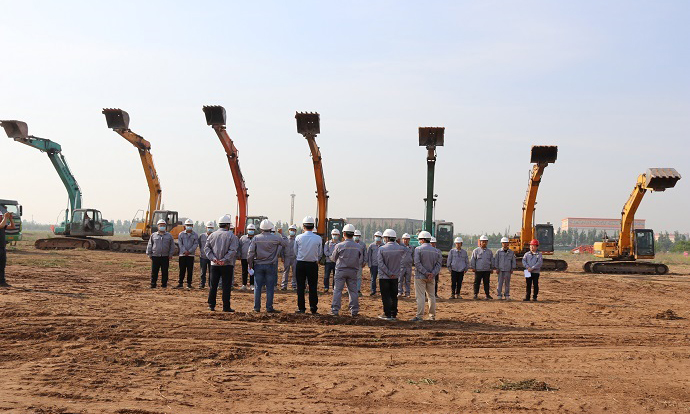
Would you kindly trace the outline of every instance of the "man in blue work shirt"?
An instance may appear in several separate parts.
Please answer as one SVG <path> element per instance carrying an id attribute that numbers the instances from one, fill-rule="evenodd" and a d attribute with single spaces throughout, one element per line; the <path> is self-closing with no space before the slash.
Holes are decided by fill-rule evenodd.
<path id="1" fill-rule="evenodd" d="M 305 289 L 307 282 L 309 286 L 309 302 L 311 313 L 318 314 L 318 294 L 317 290 L 318 282 L 318 263 L 321 257 L 323 251 L 321 237 L 313 233 L 315 225 L 314 217 L 308 216 L 302 221 L 304 232 L 296 237 L 295 244 L 297 262 L 296 267 L 297 293 L 298 309 L 295 313 L 302 314 L 306 313 L 305 294 Z"/>

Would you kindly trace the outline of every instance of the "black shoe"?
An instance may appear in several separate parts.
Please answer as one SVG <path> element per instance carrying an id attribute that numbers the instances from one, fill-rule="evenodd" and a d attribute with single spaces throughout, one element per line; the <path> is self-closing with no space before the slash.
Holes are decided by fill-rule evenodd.
<path id="1" fill-rule="evenodd" d="M 492 300 L 493 298 L 491 295 L 487 294 L 486 296 L 486 300 Z"/>
<path id="2" fill-rule="evenodd" d="M 178 284 L 178 285 L 173 288 L 176 289 L 182 289 L 183 287 L 183 285 L 182 284 Z"/>
<path id="3" fill-rule="evenodd" d="M 0 285 L 0 287 L 9 287 L 12 285 L 10 285 L 6 282 L 1 282 Z"/>
<path id="4" fill-rule="evenodd" d="M 271 310 L 267 310 L 267 313 L 275 313 L 273 314 L 281 313 L 281 311 L 279 310 L 273 309 L 269 309 Z"/>
<path id="5" fill-rule="evenodd" d="M 253 312 L 255 313 L 259 313 L 262 311 L 259 309 L 253 309 Z"/>
<path id="6" fill-rule="evenodd" d="M 226 310 L 225 308 L 223 311 L 224 312 L 234 313 L 235 311 L 234 309 L 230 308 Z"/>
<path id="7" fill-rule="evenodd" d="M 527 297 L 522 300 L 524 301 L 530 301 L 530 299 L 531 298 Z"/>
<path id="8" fill-rule="evenodd" d="M 194 289 L 192 285 L 187 285 L 187 289 Z"/>
<path id="9" fill-rule="evenodd" d="M 311 314 L 314 315 L 319 315 L 318 311 L 311 311 Z"/>
<path id="10" fill-rule="evenodd" d="M 538 301 L 537 297 L 535 296 L 533 299 L 533 301 Z"/>
<path id="11" fill-rule="evenodd" d="M 167 285 L 162 285 L 161 288 L 166 289 L 167 289 Z"/>
<path id="12" fill-rule="evenodd" d="M 376 294 L 376 292 L 372 292 L 371 291 L 370 296 L 375 296 Z"/>
<path id="13" fill-rule="evenodd" d="M 306 312 L 306 310 L 299 310 L 295 311 L 295 314 L 305 314 Z"/>
<path id="14" fill-rule="evenodd" d="M 155 289 L 156 287 L 156 285 L 152 285 L 151 284 L 150 289 Z M 1 287 L 3 285 L 1 284 L 0 284 Z"/>
<path id="15" fill-rule="evenodd" d="M 215 311 L 215 308 L 210 306 L 208 308 L 209 311 Z"/>
<path id="16" fill-rule="evenodd" d="M 477 294 L 476 293 L 473 297 L 474 300 L 479 300 L 479 299 Z"/>

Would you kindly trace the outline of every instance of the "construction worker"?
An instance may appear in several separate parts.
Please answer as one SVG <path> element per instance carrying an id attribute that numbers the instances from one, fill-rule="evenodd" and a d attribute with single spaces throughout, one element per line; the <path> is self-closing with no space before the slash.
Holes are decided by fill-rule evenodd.
<path id="1" fill-rule="evenodd" d="M 331 232 L 331 239 L 324 244 L 324 254 L 325 258 L 324 273 L 324 291 L 326 294 L 329 290 L 330 284 L 330 274 L 335 272 L 335 263 L 330 258 L 336 246 L 339 242 L 340 236 L 340 231 L 337 229 L 333 229 Z"/>
<path id="2" fill-rule="evenodd" d="M 379 316 L 379 319 L 394 321 L 397 320 L 398 306 L 398 300 L 397 296 L 398 286 L 398 280 L 402 266 L 403 258 L 408 251 L 406 248 L 396 243 L 397 235 L 395 231 L 391 229 L 387 229 L 382 233 L 386 244 L 380 247 L 377 253 L 379 286 L 383 305 L 384 314 Z"/>
<path id="3" fill-rule="evenodd" d="M 269 313 L 280 313 L 273 306 L 274 292 L 277 280 L 278 251 L 280 247 L 286 248 L 288 242 L 280 235 L 270 233 L 274 223 L 265 218 L 260 224 L 261 233 L 254 237 L 250 246 L 247 257 L 249 269 L 253 271 L 255 283 L 254 296 L 254 312 L 260 312 L 261 308 L 261 302 L 262 290 L 265 285 L 266 288 L 266 311 Z"/>
<path id="4" fill-rule="evenodd" d="M 287 242 L 287 247 L 283 249 L 281 254 L 283 261 L 284 270 L 282 280 L 281 290 L 287 290 L 289 278 L 292 277 L 291 284 L 292 290 L 296 289 L 296 283 L 295 268 L 296 264 L 295 243 L 297 228 L 294 224 L 289 226 Z"/>
<path id="5" fill-rule="evenodd" d="M 211 262 L 207 257 L 205 251 L 205 245 L 208 237 L 215 229 L 213 222 L 209 221 L 206 224 L 206 232 L 199 235 L 198 241 L 198 245 L 200 250 L 200 277 L 201 281 L 200 286 L 202 289 L 206 287 L 206 276 L 208 270 L 209 280 L 210 282 L 210 274 Z"/>
<path id="6" fill-rule="evenodd" d="M 451 272 L 451 287 L 452 293 L 450 299 L 461 299 L 460 295 L 462 283 L 464 278 L 464 274 L 467 270 L 469 266 L 469 258 L 466 250 L 462 249 L 463 240 L 460 236 L 454 239 L 455 247 L 449 251 L 447 262 L 447 267 Z"/>
<path id="7" fill-rule="evenodd" d="M 498 250 L 494 256 L 494 268 L 498 277 L 497 296 L 499 300 L 510 300 L 510 281 L 513 270 L 516 269 L 516 257 L 513 251 L 509 247 L 509 240 L 506 236 L 501 239 L 502 248 Z"/>
<path id="8" fill-rule="evenodd" d="M 344 241 L 336 245 L 330 258 L 335 265 L 334 287 L 331 311 L 333 315 L 338 316 L 341 306 L 342 289 L 347 286 L 349 298 L 349 309 L 352 317 L 356 317 L 359 312 L 359 297 L 357 293 L 357 272 L 361 269 L 363 261 L 363 253 L 359 245 L 353 241 L 355 227 L 351 224 L 346 224 L 343 229 L 343 233 Z"/>
<path id="9" fill-rule="evenodd" d="M 248 264 L 247 257 L 248 253 L 252 240 L 255 235 L 255 225 L 250 223 L 247 227 L 247 233 L 239 239 L 240 255 L 242 271 L 242 285 L 241 290 L 245 291 L 248 289 L 247 285 L 248 281 L 252 291 L 254 289 L 254 274 L 250 275 L 248 271 Z"/>
<path id="10" fill-rule="evenodd" d="M 15 226 L 12 216 L 12 213 L 8 211 L 3 207 L 2 218 L 0 221 L 0 287 L 10 287 L 6 280 L 5 270 L 6 266 L 6 230 L 13 230 Z"/>
<path id="11" fill-rule="evenodd" d="M 403 258 L 401 265 L 400 275 L 398 283 L 398 297 L 402 297 L 403 295 L 408 298 L 410 297 L 410 289 L 412 274 L 412 268 L 414 264 L 414 253 L 415 247 L 410 245 L 411 236 L 407 233 L 402 234 L 402 246 L 408 250 L 407 251 Z"/>
<path id="12" fill-rule="evenodd" d="M 374 235 L 374 242 L 369 245 L 365 256 L 365 260 L 368 265 L 370 270 L 371 282 L 371 291 L 370 296 L 376 295 L 376 288 L 378 272 L 378 264 L 377 260 L 378 256 L 378 250 L 382 244 L 382 234 L 380 231 L 376 231 Z"/>
<path id="13" fill-rule="evenodd" d="M 439 272 L 435 274 L 435 295 L 436 299 L 440 299 L 439 295 L 438 294 L 438 290 L 440 271 L 441 268 L 439 266 Z M 442 265 L 442 251 L 436 247 L 437 243 L 437 240 L 433 235 L 430 240 L 430 243 L 432 247 L 436 248 L 436 249 L 441 255 L 439 260 L 441 261 L 441 267 Z"/>
<path id="14" fill-rule="evenodd" d="M 318 314 L 318 294 L 317 290 L 318 282 L 318 263 L 321 257 L 323 250 L 321 237 L 313 233 L 315 225 L 314 217 L 308 216 L 303 219 L 302 223 L 304 232 L 296 237 L 295 243 L 296 249 L 296 265 L 297 295 L 298 309 L 295 313 L 302 314 L 306 313 L 305 294 L 305 288 L 307 283 L 309 286 L 309 302 L 311 313 L 315 315 Z"/>
<path id="15" fill-rule="evenodd" d="M 440 252 L 430 244 L 431 234 L 426 231 L 421 231 L 418 236 L 421 245 L 414 250 L 415 280 L 415 293 L 417 305 L 417 314 L 411 321 L 423 321 L 425 298 L 429 301 L 429 320 L 435 320 L 436 308 L 436 300 L 434 292 L 435 280 L 435 276 L 440 270 L 441 264 L 439 258 Z"/>
<path id="16" fill-rule="evenodd" d="M 167 225 L 165 220 L 162 219 L 157 222 L 158 231 L 152 234 L 149 239 L 147 246 L 146 253 L 152 262 L 151 279 L 151 288 L 156 288 L 159 270 L 161 273 L 161 287 L 166 289 L 168 280 L 168 274 L 169 264 L 174 254 L 175 244 L 173 236 L 167 232 Z"/>
<path id="17" fill-rule="evenodd" d="M 209 310 L 214 311 L 216 304 L 218 285 L 222 279 L 222 296 L 223 312 L 235 312 L 230 306 L 232 283 L 232 279 L 236 257 L 239 247 L 239 240 L 231 230 L 232 222 L 230 215 L 225 215 L 218 220 L 219 229 L 208 236 L 206 244 L 204 248 L 206 256 L 211 262 L 211 273 L 210 286 L 208 300 Z"/>
<path id="18" fill-rule="evenodd" d="M 530 296 L 532 292 L 532 285 L 534 288 L 532 299 L 534 301 L 538 301 L 537 297 L 539 292 L 539 279 L 541 267 L 543 263 L 542 253 L 538 251 L 539 241 L 534 239 L 529 243 L 530 251 L 524 254 L 522 259 L 522 263 L 527 273 L 525 273 L 527 286 L 526 295 L 525 299 L 522 301 L 530 301 Z"/>
<path id="19" fill-rule="evenodd" d="M 490 281 L 490 275 L 493 268 L 493 252 L 487 248 L 488 242 L 488 238 L 485 234 L 479 237 L 479 247 L 475 248 L 471 255 L 470 264 L 470 270 L 475 272 L 474 287 L 474 299 L 478 301 L 478 296 L 480 285 L 483 281 L 485 295 L 487 300 L 493 299 L 490 294 L 490 289 L 489 285 Z"/>
<path id="20" fill-rule="evenodd" d="M 179 257 L 179 277 L 178 284 L 175 288 L 177 289 L 182 288 L 186 273 L 187 279 L 187 288 L 192 289 L 192 276 L 194 265 L 194 261 L 196 250 L 198 246 L 199 240 L 197 233 L 193 231 L 194 222 L 190 219 L 187 219 L 184 224 L 186 230 L 178 235 Z"/>
<path id="21" fill-rule="evenodd" d="M 362 296 L 361 290 L 362 276 L 362 272 L 365 265 L 365 259 L 367 247 L 365 243 L 361 239 L 361 231 L 355 229 L 353 241 L 358 244 L 362 252 L 362 256 L 363 258 L 361 266 L 358 270 L 357 279 L 357 288 L 358 296 Z"/>

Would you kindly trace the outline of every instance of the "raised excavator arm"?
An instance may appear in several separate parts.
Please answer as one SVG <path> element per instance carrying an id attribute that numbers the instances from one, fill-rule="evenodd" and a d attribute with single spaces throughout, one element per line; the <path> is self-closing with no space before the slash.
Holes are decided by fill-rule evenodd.
<path id="1" fill-rule="evenodd" d="M 318 113 L 301 113 L 297 112 L 295 116 L 297 123 L 297 132 L 303 135 L 307 140 L 310 150 L 313 162 L 316 183 L 317 203 L 317 211 L 318 223 L 316 232 L 323 237 L 326 233 L 327 225 L 328 193 L 326 187 L 320 150 L 315 140 L 316 135 L 320 133 L 320 119 Z"/>
<path id="2" fill-rule="evenodd" d="M 520 238 L 520 248 L 524 251 L 529 250 L 529 244 L 531 240 L 535 238 L 534 216 L 536 205 L 536 200 L 539 187 L 544 170 L 549 164 L 556 162 L 558 146 L 533 146 L 531 150 L 531 162 L 535 164 L 532 168 L 525 198 L 523 205 L 522 224 Z"/>
<path id="3" fill-rule="evenodd" d="M 119 109 L 112 109 L 106 108 L 101 112 L 105 115 L 108 127 L 112 129 L 136 147 L 138 151 L 146 177 L 149 190 L 149 204 L 148 209 L 145 214 L 145 227 L 132 229 L 129 234 L 133 237 L 146 237 L 151 234 L 153 215 L 154 211 L 161 209 L 162 190 L 150 150 L 151 146 L 149 142 L 139 135 L 133 132 L 129 128 L 129 116 L 126 111 Z M 169 223 L 173 225 L 176 223 Z"/>
<path id="4" fill-rule="evenodd" d="M 227 156 L 237 195 L 238 207 L 239 213 L 236 217 L 236 234 L 244 234 L 245 230 L 248 212 L 248 190 L 240 168 L 238 156 L 239 153 L 228 133 L 226 129 L 226 110 L 221 106 L 204 106 L 203 109 L 206 119 L 207 125 L 212 126 L 222 144 Z"/>

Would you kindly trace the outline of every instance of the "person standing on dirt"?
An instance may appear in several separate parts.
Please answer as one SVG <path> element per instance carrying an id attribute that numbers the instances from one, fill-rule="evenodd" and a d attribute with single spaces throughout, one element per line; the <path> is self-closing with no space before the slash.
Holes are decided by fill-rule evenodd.
<path id="1" fill-rule="evenodd" d="M 159 270 L 161 273 L 161 288 L 167 288 L 169 264 L 174 254 L 175 244 L 173 236 L 167 232 L 167 222 L 162 219 L 157 222 L 158 230 L 150 236 L 147 246 L 146 254 L 152 260 L 151 281 L 151 288 L 156 288 Z"/>
<path id="2" fill-rule="evenodd" d="M 295 245 L 296 247 L 296 261 L 297 297 L 298 310 L 294 313 L 303 314 L 306 312 L 305 295 L 305 290 L 307 283 L 309 286 L 309 301 L 310 309 L 312 314 L 318 314 L 318 263 L 321 257 L 323 251 L 321 237 L 313 233 L 315 225 L 314 217 L 308 216 L 303 219 L 303 226 L 304 232 L 296 237 Z"/>
<path id="3" fill-rule="evenodd" d="M 344 241 L 336 245 L 330 258 L 335 265 L 334 287 L 331 310 L 334 316 L 338 316 L 341 306 L 342 290 L 346 285 L 349 297 L 349 309 L 352 317 L 356 317 L 359 312 L 359 297 L 357 291 L 357 272 L 361 269 L 363 261 L 363 253 L 359 245 L 353 241 L 355 229 L 352 224 L 346 224 L 343 229 Z"/>
<path id="4" fill-rule="evenodd" d="M 439 279 L 441 267 L 439 267 L 439 271 L 435 275 L 435 289 L 434 287 L 435 295 L 436 299 L 440 299 L 438 292 Z M 440 259 L 440 266 L 442 266 L 442 251 L 436 247 L 437 245 L 437 240 L 436 238 L 432 236 L 431 239 L 430 243 L 432 247 L 433 247 L 439 252 L 440 256 L 439 261 Z"/>
<path id="5" fill-rule="evenodd" d="M 379 268 L 378 276 L 383 307 L 384 314 L 379 316 L 379 319 L 393 321 L 397 320 L 398 306 L 398 300 L 397 296 L 398 286 L 398 279 L 402 266 L 403 258 L 408 251 L 407 248 L 396 243 L 397 233 L 391 229 L 387 229 L 382 233 L 386 244 L 378 248 L 377 257 Z"/>
<path id="6" fill-rule="evenodd" d="M 436 306 L 436 298 L 434 293 L 435 283 L 435 275 L 440 271 L 441 263 L 439 259 L 440 254 L 437 249 L 430 245 L 431 235 L 428 231 L 421 231 L 418 236 L 421 245 L 414 250 L 415 280 L 415 292 L 417 307 L 417 314 L 411 321 L 422 321 L 424 313 L 425 299 L 429 302 L 429 316 L 430 320 L 435 320 Z"/>
<path id="7" fill-rule="evenodd" d="M 527 285 L 526 296 L 522 301 L 530 301 L 530 296 L 532 292 L 532 286 L 534 286 L 534 290 L 532 298 L 533 301 L 538 301 L 537 297 L 539 292 L 539 279 L 541 267 L 543 263 L 542 253 L 538 251 L 539 241 L 534 238 L 530 243 L 530 251 L 525 254 L 522 259 L 522 264 L 529 274 L 529 277 L 526 276 L 526 281 Z"/>
<path id="8" fill-rule="evenodd" d="M 281 254 L 283 262 L 284 269 L 281 286 L 281 290 L 287 290 L 288 284 L 291 276 L 292 277 L 291 284 L 292 290 L 296 289 L 296 283 L 295 268 L 296 264 L 295 243 L 297 228 L 294 224 L 289 226 L 287 242 L 288 243 L 286 248 L 282 250 Z"/>
<path id="9" fill-rule="evenodd" d="M 474 299 L 478 301 L 478 296 L 480 284 L 483 283 L 485 295 L 487 300 L 493 299 L 490 294 L 490 275 L 493 268 L 493 252 L 487 248 L 488 244 L 488 238 L 485 234 L 479 237 L 479 247 L 475 248 L 471 255 L 470 264 L 470 270 L 475 272 L 474 285 Z"/>
<path id="10" fill-rule="evenodd" d="M 2 219 L 0 222 L 0 287 L 10 287 L 6 280 L 5 270 L 6 266 L 6 230 L 13 230 L 15 227 L 11 212 L 5 210 L 2 215 Z"/>
<path id="11" fill-rule="evenodd" d="M 365 256 L 365 260 L 368 265 L 370 270 L 371 282 L 371 291 L 370 296 L 376 295 L 377 280 L 378 270 L 378 250 L 382 245 L 382 234 L 380 231 L 376 231 L 374 235 L 375 241 L 368 246 L 367 251 Z"/>
<path id="12" fill-rule="evenodd" d="M 407 251 L 403 257 L 398 284 L 398 297 L 402 297 L 403 295 L 408 298 L 410 297 L 410 289 L 412 273 L 412 269 L 414 262 L 414 246 L 410 246 L 410 242 L 411 236 L 407 232 L 402 235 L 402 245 Z"/>
<path id="13" fill-rule="evenodd" d="M 450 299 L 461 299 L 460 293 L 465 271 L 469 268 L 469 258 L 466 250 L 462 249 L 463 240 L 461 237 L 457 237 L 454 241 L 455 247 L 449 251 L 447 262 L 447 267 L 451 272 L 451 287 L 452 293 Z"/>
<path id="14" fill-rule="evenodd" d="M 215 229 L 213 222 L 209 221 L 206 224 L 206 232 L 199 235 L 198 242 L 200 253 L 200 280 L 201 278 L 200 288 L 203 289 L 206 287 L 206 276 L 208 271 L 209 281 L 210 285 L 210 274 L 211 262 L 207 257 L 205 251 L 205 247 L 208 237 Z"/>
<path id="15" fill-rule="evenodd" d="M 330 285 L 330 274 L 335 272 L 335 268 L 336 264 L 330 258 L 336 246 L 339 242 L 340 236 L 340 231 L 337 229 L 333 229 L 331 232 L 331 239 L 324 244 L 324 254 L 325 258 L 324 271 L 324 292 L 328 293 Z"/>
<path id="16" fill-rule="evenodd" d="M 362 252 L 362 257 L 363 259 L 360 268 L 358 269 L 357 280 L 357 288 L 358 296 L 361 297 L 362 295 L 361 291 L 362 277 L 363 269 L 365 265 L 365 259 L 367 247 L 365 243 L 361 239 L 361 231 L 357 229 L 354 233 L 353 241 L 358 244 Z"/>
<path id="17" fill-rule="evenodd" d="M 218 220 L 219 229 L 208 236 L 206 244 L 204 248 L 206 256 L 211 262 L 211 273 L 210 286 L 208 300 L 209 310 L 215 311 L 217 300 L 217 292 L 219 283 L 222 279 L 222 296 L 223 312 L 235 312 L 230 306 L 232 283 L 232 279 L 236 257 L 239 246 L 239 240 L 230 229 L 232 225 L 232 221 L 230 215 L 225 215 Z"/>
<path id="18" fill-rule="evenodd" d="M 497 251 L 494 257 L 494 267 L 498 277 L 497 296 L 499 300 L 503 299 L 510 300 L 510 282 L 513 270 L 516 269 L 516 258 L 514 252 L 509 247 L 509 240 L 506 236 L 501 239 L 502 248 Z"/>
<path id="19" fill-rule="evenodd" d="M 187 288 L 192 289 L 192 277 L 196 250 L 199 242 L 199 236 L 193 229 L 194 223 L 191 219 L 187 219 L 184 224 L 186 230 L 178 235 L 179 257 L 179 274 L 178 285 L 174 288 L 179 289 L 183 287 L 186 273 Z"/>
<path id="20" fill-rule="evenodd" d="M 247 257 L 250 245 L 255 235 L 255 225 L 250 223 L 247 227 L 247 233 L 239 239 L 240 253 L 241 264 L 242 270 L 242 285 L 241 290 L 245 291 L 248 289 L 247 284 L 249 280 L 249 285 L 252 291 L 254 288 L 254 275 L 252 274 L 250 275 L 248 271 L 248 264 Z"/>
<path id="21" fill-rule="evenodd" d="M 261 308 L 261 302 L 262 290 L 265 285 L 266 288 L 266 311 L 269 313 L 280 313 L 273 306 L 274 293 L 277 281 L 278 249 L 287 247 L 287 240 L 280 235 L 271 233 L 274 224 L 265 218 L 260 224 L 261 234 L 255 236 L 249 248 L 247 257 L 249 269 L 254 272 L 255 285 L 254 294 L 254 312 L 260 312 Z"/>

